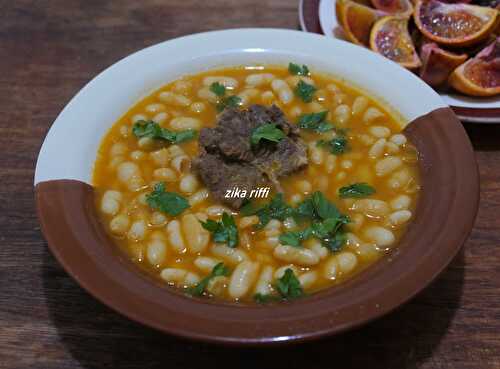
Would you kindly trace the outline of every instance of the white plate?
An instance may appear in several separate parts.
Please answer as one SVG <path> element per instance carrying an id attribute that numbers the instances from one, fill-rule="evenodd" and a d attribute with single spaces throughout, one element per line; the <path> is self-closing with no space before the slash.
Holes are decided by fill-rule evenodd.
<path id="1" fill-rule="evenodd" d="M 500 111 L 497 117 L 492 117 L 490 113 L 486 116 L 481 114 L 481 111 L 485 112 L 491 112 L 491 109 L 500 109 L 500 96 L 489 98 L 479 98 L 469 97 L 462 95 L 454 94 L 440 93 L 441 96 L 446 103 L 454 108 L 460 108 L 455 110 L 462 120 L 478 122 L 500 123 Z M 320 0 L 319 5 L 319 22 L 323 33 L 328 37 L 342 39 L 338 32 L 333 32 L 339 26 L 336 19 L 335 4 L 335 0 Z M 469 111 L 470 108 L 476 111 L 477 116 L 472 116 L 473 112 Z"/>

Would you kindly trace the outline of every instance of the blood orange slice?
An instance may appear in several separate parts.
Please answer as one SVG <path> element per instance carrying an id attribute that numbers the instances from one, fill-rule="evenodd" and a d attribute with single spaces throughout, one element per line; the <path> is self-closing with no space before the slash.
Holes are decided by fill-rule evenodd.
<path id="1" fill-rule="evenodd" d="M 418 0 L 415 8 L 414 17 L 417 26 L 424 36 L 440 44 L 451 46 L 468 46 L 476 43 L 488 37 L 493 31 L 496 25 L 496 20 L 498 11 L 492 8 L 460 3 L 452 4 L 445 3 L 435 0 Z"/>
<path id="2" fill-rule="evenodd" d="M 456 54 L 442 49 L 435 43 L 427 43 L 422 46 L 420 55 L 422 62 L 422 67 L 420 70 L 420 76 L 425 82 L 434 87 L 438 87 L 444 84 L 447 80 L 452 71 L 465 62 L 468 58 L 467 54 Z"/>
<path id="3" fill-rule="evenodd" d="M 410 16 L 413 11 L 413 6 L 410 0 L 370 0 L 375 8 L 390 14 L 397 14 Z"/>
<path id="4" fill-rule="evenodd" d="M 475 96 L 492 96 L 500 94 L 500 36 L 495 41 L 474 57 L 454 70 L 450 76 L 449 81 L 450 85 L 462 93 Z"/>
<path id="5" fill-rule="evenodd" d="M 410 35 L 408 31 L 408 18 L 397 16 L 386 16 L 377 21 L 373 27 L 370 36 L 370 46 L 372 50 L 405 67 L 411 69 L 420 67 L 421 63 Z"/>
<path id="6" fill-rule="evenodd" d="M 359 45 L 369 46 L 370 30 L 375 22 L 386 14 L 364 5 L 350 0 L 336 0 L 336 14 L 339 24 L 341 25 L 348 40 Z"/>

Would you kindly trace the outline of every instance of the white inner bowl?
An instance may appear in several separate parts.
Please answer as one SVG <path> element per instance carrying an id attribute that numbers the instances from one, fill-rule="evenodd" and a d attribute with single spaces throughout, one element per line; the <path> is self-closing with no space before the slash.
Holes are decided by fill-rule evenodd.
<path id="1" fill-rule="evenodd" d="M 267 29 L 238 29 L 197 34 L 168 41 L 146 48 L 123 59 L 102 72 L 84 87 L 68 104 L 60 114 L 49 131 L 40 151 L 35 174 L 35 185 L 40 182 L 61 179 L 71 179 L 91 183 L 92 170 L 100 142 L 107 131 L 137 101 L 163 85 L 184 75 L 224 66 L 255 64 L 287 64 L 291 62 L 309 65 L 310 69 L 326 73 L 366 92 L 399 113 L 408 122 L 431 111 L 446 106 L 440 97 L 420 79 L 394 63 L 388 63 L 386 59 L 364 48 L 339 40 L 332 40 L 320 35 L 289 30 Z"/>

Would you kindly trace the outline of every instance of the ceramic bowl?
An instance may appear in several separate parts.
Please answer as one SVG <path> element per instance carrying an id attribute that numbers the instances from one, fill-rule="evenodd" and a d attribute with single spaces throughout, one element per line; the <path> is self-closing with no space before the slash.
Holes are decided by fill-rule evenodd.
<path id="1" fill-rule="evenodd" d="M 170 334 L 207 341 L 236 344 L 261 344 L 300 341 L 338 333 L 360 325 L 385 314 L 407 301 L 424 288 L 447 266 L 460 249 L 472 228 L 478 205 L 478 173 L 472 148 L 464 130 L 454 114 L 434 91 L 408 71 L 367 50 L 349 43 L 297 31 L 264 29 L 243 29 L 198 34 L 172 40 L 149 47 L 118 62 L 97 76 L 74 97 L 57 118 L 46 137 L 39 155 L 35 177 L 35 196 L 42 230 L 52 252 L 70 275 L 96 298 L 127 317 Z M 91 175 L 99 144 L 110 126 L 138 100 L 162 85 L 183 75 L 217 67 L 252 63 L 287 64 L 291 60 L 343 79 L 381 100 L 400 113 L 406 123 L 402 128 L 421 154 L 419 159 L 423 187 L 414 219 L 395 252 L 344 284 L 292 302 L 259 306 L 215 302 L 211 300 L 190 298 L 141 274 L 135 266 L 118 252 L 100 224 L 95 213 Z"/>

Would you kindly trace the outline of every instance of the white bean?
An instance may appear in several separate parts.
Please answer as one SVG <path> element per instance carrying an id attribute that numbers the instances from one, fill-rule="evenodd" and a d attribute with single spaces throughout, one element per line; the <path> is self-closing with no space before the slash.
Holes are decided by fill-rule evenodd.
<path id="1" fill-rule="evenodd" d="M 164 91 L 159 94 L 158 98 L 162 101 L 166 103 L 171 104 L 176 106 L 185 107 L 189 106 L 191 104 L 191 100 L 185 96 L 168 91 Z"/>
<path id="2" fill-rule="evenodd" d="M 121 193 L 122 192 L 109 190 L 104 193 L 101 202 L 101 211 L 108 215 L 115 215 L 118 213 L 123 196 Z"/>
<path id="3" fill-rule="evenodd" d="M 115 217 L 111 220 L 109 225 L 111 232 L 117 235 L 123 235 L 128 231 L 130 223 L 130 220 L 128 216 L 124 214 L 120 214 Z"/>
<path id="4" fill-rule="evenodd" d="M 255 294 L 267 295 L 271 293 L 272 291 L 272 282 L 274 270 L 275 269 L 271 266 L 266 266 L 262 268 L 261 272 L 256 284 L 254 291 Z"/>
<path id="5" fill-rule="evenodd" d="M 364 230 L 364 235 L 368 241 L 375 243 L 378 246 L 384 247 L 388 247 L 392 245 L 395 241 L 395 237 L 393 233 L 389 230 L 385 228 L 378 226 L 370 226 Z"/>
<path id="6" fill-rule="evenodd" d="M 353 115 L 357 115 L 363 112 L 367 108 L 368 104 L 368 100 L 366 97 L 362 96 L 359 96 L 355 98 L 355 99 L 352 106 L 352 111 Z"/>
<path id="7" fill-rule="evenodd" d="M 239 84 L 237 80 L 231 77 L 219 76 L 208 76 L 203 79 L 203 85 L 210 87 L 213 83 L 219 83 L 223 85 L 225 87 L 229 89 L 233 89 L 237 88 Z"/>
<path id="8" fill-rule="evenodd" d="M 196 217 L 192 214 L 187 214 L 182 216 L 181 222 L 183 234 L 188 246 L 188 250 L 193 254 L 203 252 L 207 247 L 209 243 L 210 239 L 210 235 L 208 231 L 204 229 Z"/>
<path id="9" fill-rule="evenodd" d="M 194 206 L 197 205 L 202 202 L 206 199 L 208 198 L 209 194 L 208 190 L 204 188 L 198 191 L 191 195 L 188 199 L 190 206 Z"/>
<path id="10" fill-rule="evenodd" d="M 237 248 L 231 248 L 224 244 L 214 244 L 210 249 L 211 253 L 215 256 L 221 258 L 225 261 L 233 265 L 238 264 L 249 259 L 248 256 L 244 251 Z"/>
<path id="11" fill-rule="evenodd" d="M 147 250 L 147 259 L 150 264 L 154 266 L 161 265 L 165 261 L 167 253 L 167 249 L 165 243 L 160 239 L 153 239 L 148 243 Z"/>
<path id="12" fill-rule="evenodd" d="M 211 91 L 210 90 L 208 87 L 204 87 L 199 90 L 197 94 L 200 99 L 206 100 L 212 103 L 214 103 L 216 102 L 218 98 L 216 94 Z"/>
<path id="13" fill-rule="evenodd" d="M 213 269 L 220 261 L 216 259 L 210 257 L 202 256 L 198 256 L 194 261 L 194 265 L 201 271 L 205 273 L 210 274 Z"/>
<path id="14" fill-rule="evenodd" d="M 255 87 L 260 86 L 271 83 L 272 81 L 275 77 L 273 74 L 269 73 L 260 73 L 256 74 L 252 74 L 247 76 L 245 80 L 246 84 Z"/>
<path id="15" fill-rule="evenodd" d="M 171 120 L 169 124 L 172 129 L 173 130 L 177 131 L 190 130 L 199 130 L 201 127 L 201 122 L 199 119 L 188 117 L 176 117 Z"/>
<path id="16" fill-rule="evenodd" d="M 181 226 L 179 220 L 171 220 L 167 225 L 167 234 L 170 245 L 174 251 L 180 254 L 186 252 L 186 247 L 181 232 Z"/>
<path id="17" fill-rule="evenodd" d="M 164 123 L 168 118 L 169 117 L 168 113 L 164 112 L 159 112 L 161 113 L 157 113 L 152 119 L 155 123 L 160 124 Z"/>
<path id="18" fill-rule="evenodd" d="M 375 137 L 380 138 L 386 138 L 390 136 L 391 132 L 389 128 L 382 126 L 371 126 L 369 129 L 370 133 Z"/>
<path id="19" fill-rule="evenodd" d="M 299 248 L 291 246 L 285 245 L 278 245 L 274 250 L 273 254 L 276 259 L 287 262 L 301 265 L 306 266 L 310 266 L 318 264 L 320 259 L 318 255 L 312 251 L 308 249 L 304 248 Z"/>
<path id="20" fill-rule="evenodd" d="M 399 210 L 408 209 L 411 203 L 411 199 L 409 196 L 405 195 L 400 195 L 396 197 L 390 202 L 391 207 L 395 210 Z"/>
<path id="21" fill-rule="evenodd" d="M 211 217 L 218 217 L 222 215 L 225 212 L 229 214 L 232 214 L 232 211 L 226 207 L 225 207 L 221 205 L 212 205 L 206 209 L 206 213 Z"/>
<path id="22" fill-rule="evenodd" d="M 406 144 L 407 140 L 407 138 L 402 134 L 393 134 L 395 135 L 391 136 L 390 141 L 395 144 L 399 146 Z"/>
<path id="23" fill-rule="evenodd" d="M 192 194 L 193 193 L 197 190 L 199 186 L 199 182 L 195 175 L 191 174 L 188 174 L 183 177 L 182 178 L 179 184 L 179 188 L 181 192 L 188 194 Z"/>
<path id="24" fill-rule="evenodd" d="M 134 222 L 133 222 L 129 230 L 127 235 L 129 239 L 134 240 L 140 240 L 144 239 L 146 231 L 146 224 L 144 220 L 138 220 Z"/>
<path id="25" fill-rule="evenodd" d="M 373 144 L 368 153 L 369 157 L 376 159 L 382 156 L 383 155 L 386 143 L 386 139 L 384 138 L 380 138 Z"/>
<path id="26" fill-rule="evenodd" d="M 160 103 L 153 103 L 155 104 L 150 104 L 146 106 L 145 110 L 149 113 L 154 114 L 161 112 L 165 110 L 165 105 Z"/>
<path id="27" fill-rule="evenodd" d="M 343 274 L 346 274 L 352 272 L 357 265 L 357 258 L 355 254 L 347 251 L 342 251 L 344 252 L 341 252 L 336 255 L 339 269 Z"/>
<path id="28" fill-rule="evenodd" d="M 278 96 L 282 103 L 286 105 L 292 102 L 294 95 L 288 84 L 284 81 L 280 79 L 276 79 L 272 81 L 271 86 L 274 92 L 278 94 Z"/>
<path id="29" fill-rule="evenodd" d="M 152 160 L 157 166 L 161 167 L 165 167 L 168 163 L 170 159 L 170 155 L 168 153 L 167 149 L 163 148 L 162 149 L 149 153 L 149 155 Z"/>
<path id="30" fill-rule="evenodd" d="M 317 142 L 312 142 L 308 144 L 308 151 L 311 162 L 317 165 L 321 165 L 323 163 L 325 151 L 318 147 L 316 143 Z"/>
<path id="31" fill-rule="evenodd" d="M 177 175 L 172 169 L 168 168 L 159 168 L 154 170 L 153 175 L 154 178 L 157 179 L 164 181 L 171 182 L 175 182 L 177 179 Z"/>
<path id="32" fill-rule="evenodd" d="M 369 107 L 365 112 L 362 119 L 365 124 L 368 124 L 373 122 L 380 118 L 384 117 L 384 114 L 377 108 L 373 107 Z"/>
<path id="33" fill-rule="evenodd" d="M 298 279 L 303 289 L 307 289 L 311 287 L 316 281 L 318 277 L 318 273 L 315 271 L 311 271 L 303 274 L 298 277 Z"/>
<path id="34" fill-rule="evenodd" d="M 399 157 L 389 156 L 377 162 L 375 166 L 375 172 L 377 176 L 384 176 L 390 173 L 401 166 L 403 164 L 401 159 Z"/>
<path id="35" fill-rule="evenodd" d="M 354 202 L 351 208 L 354 211 L 365 215 L 369 217 L 382 217 L 388 214 L 390 210 L 388 205 L 385 201 L 376 199 L 359 199 Z"/>
<path id="36" fill-rule="evenodd" d="M 342 105 L 337 106 L 333 114 L 335 122 L 340 124 L 341 125 L 345 125 L 350 119 L 351 114 L 351 110 L 349 106 L 345 104 L 340 104 Z"/>
<path id="37" fill-rule="evenodd" d="M 389 215 L 388 219 L 390 224 L 394 226 L 397 226 L 405 223 L 411 218 L 412 214 L 409 210 L 399 210 Z"/>
<path id="38" fill-rule="evenodd" d="M 116 142 L 118 143 L 113 144 L 111 148 L 110 149 L 110 155 L 113 156 L 124 155 L 128 152 L 128 148 L 126 144 L 121 142 Z"/>
<path id="39" fill-rule="evenodd" d="M 179 173 L 185 173 L 189 171 L 191 167 L 191 159 L 186 155 L 181 155 L 174 157 L 171 162 L 171 166 Z"/>
<path id="40" fill-rule="evenodd" d="M 337 259 L 335 255 L 333 255 L 329 257 L 329 258 L 325 263 L 323 269 L 323 274 L 324 278 L 331 280 L 335 280 L 336 279 L 339 272 L 339 267 Z"/>
<path id="41" fill-rule="evenodd" d="M 245 261 L 237 265 L 231 276 L 228 288 L 228 293 L 232 298 L 237 299 L 244 297 L 248 292 L 252 286 L 257 276 L 259 265 L 258 263 L 249 261 Z"/>

